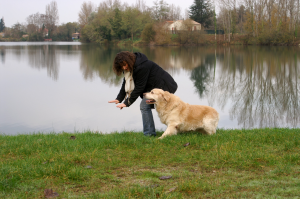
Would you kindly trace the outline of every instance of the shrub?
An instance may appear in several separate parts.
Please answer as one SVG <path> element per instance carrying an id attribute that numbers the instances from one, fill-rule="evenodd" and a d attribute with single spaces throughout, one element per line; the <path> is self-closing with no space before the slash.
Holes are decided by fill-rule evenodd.
<path id="1" fill-rule="evenodd" d="M 154 40 L 157 45 L 163 45 L 170 44 L 171 40 L 171 35 L 168 30 L 164 28 L 164 23 L 159 23 L 154 25 L 154 30 L 156 34 L 155 33 L 155 38 Z"/>
<path id="2" fill-rule="evenodd" d="M 42 34 L 43 33 L 36 33 L 38 32 L 30 34 L 29 33 L 28 41 L 43 41 L 44 39 L 44 38 Z"/>
<path id="3" fill-rule="evenodd" d="M 261 34 L 257 37 L 259 44 L 264 45 L 272 45 L 285 44 L 289 44 L 293 42 L 293 34 L 291 33 L 280 31 L 272 31 L 274 32 L 267 33 L 263 33 Z"/>
<path id="4" fill-rule="evenodd" d="M 149 24 L 146 24 L 142 32 L 141 37 L 144 42 L 149 42 L 154 41 L 156 33 L 153 27 L 153 24 L 151 23 L 147 23 Z"/>

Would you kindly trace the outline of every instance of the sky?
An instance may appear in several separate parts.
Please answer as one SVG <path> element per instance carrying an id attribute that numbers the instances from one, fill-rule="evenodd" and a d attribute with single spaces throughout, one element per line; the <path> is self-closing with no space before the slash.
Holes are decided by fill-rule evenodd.
<path id="1" fill-rule="evenodd" d="M 11 27 L 18 22 L 21 23 L 25 23 L 26 19 L 29 15 L 34 14 L 38 12 L 41 13 L 45 13 L 46 4 L 47 6 L 53 0 L 26 0 L 28 1 L 22 0 L 0 0 L 0 18 L 4 17 L 5 27 Z M 70 1 L 62 0 L 56 0 L 58 6 L 59 16 L 59 24 L 70 22 L 78 22 L 78 14 L 80 10 L 82 4 L 85 0 L 74 0 Z M 189 8 L 193 4 L 194 0 L 164 0 L 169 4 L 173 4 L 176 6 L 180 6 L 182 11 L 182 15 L 184 14 L 184 10 Z M 90 1 L 98 6 L 102 2 L 106 0 L 92 0 Z M 153 6 L 153 0 L 146 0 L 146 4 L 149 8 Z M 136 3 L 136 0 L 126 0 L 126 1 L 130 6 Z M 120 0 L 123 5 L 125 0 Z M 90 0 L 86 0 L 87 3 Z"/>

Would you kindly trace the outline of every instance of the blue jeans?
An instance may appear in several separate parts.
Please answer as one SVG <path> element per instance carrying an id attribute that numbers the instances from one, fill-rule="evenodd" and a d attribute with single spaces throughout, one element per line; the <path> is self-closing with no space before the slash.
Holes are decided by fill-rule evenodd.
<path id="1" fill-rule="evenodd" d="M 155 126 L 152 113 L 151 106 L 151 105 L 146 103 L 146 99 L 144 98 L 143 98 L 140 104 L 140 108 L 142 116 L 143 124 L 143 132 L 145 136 L 156 136 L 155 127 Z"/>

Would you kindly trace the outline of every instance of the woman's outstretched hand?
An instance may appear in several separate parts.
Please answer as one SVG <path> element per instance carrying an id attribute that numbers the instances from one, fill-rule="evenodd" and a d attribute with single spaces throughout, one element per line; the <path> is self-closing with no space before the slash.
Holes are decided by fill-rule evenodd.
<path id="1" fill-rule="evenodd" d="M 113 103 L 118 104 L 119 102 L 119 100 L 110 100 L 112 101 L 108 101 L 108 103 Z"/>
<path id="2" fill-rule="evenodd" d="M 121 104 L 120 104 L 116 107 L 119 108 L 120 108 L 120 110 L 125 107 L 127 106 L 123 103 Z"/>
<path id="3" fill-rule="evenodd" d="M 123 103 L 121 104 L 120 104 L 116 107 L 119 108 L 120 108 L 120 110 L 125 107 L 127 106 Z M 117 104 L 120 102 L 117 100 L 110 100 L 112 101 L 108 101 L 108 103 L 113 103 Z"/>

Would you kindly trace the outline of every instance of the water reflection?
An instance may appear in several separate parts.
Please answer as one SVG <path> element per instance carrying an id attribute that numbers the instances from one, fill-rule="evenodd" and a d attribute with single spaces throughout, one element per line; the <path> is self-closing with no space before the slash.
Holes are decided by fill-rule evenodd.
<path id="1" fill-rule="evenodd" d="M 175 47 L 136 47 L 132 48 L 120 47 L 109 47 L 93 45 L 83 45 L 81 48 L 81 53 L 80 70 L 82 71 L 84 79 L 88 80 L 92 80 L 97 77 L 100 77 L 102 81 L 108 84 L 113 85 L 120 85 L 122 78 L 116 76 L 113 71 L 112 68 L 113 59 L 118 52 L 126 50 L 127 51 L 135 52 L 139 51 L 147 55 L 148 59 L 153 61 L 172 74 L 179 74 L 182 69 L 189 71 L 199 66 L 205 59 L 205 54 L 199 53 L 199 49 L 195 51 L 195 48 Z"/>
<path id="2" fill-rule="evenodd" d="M 28 61 L 30 66 L 37 69 L 44 69 L 44 67 L 47 71 L 47 75 L 53 79 L 53 80 L 57 80 L 58 79 L 59 69 L 59 61 L 58 57 L 57 46 L 54 46 L 45 45 L 41 46 L 29 46 L 27 47 L 28 53 Z"/>
<path id="3" fill-rule="evenodd" d="M 0 46 L 0 51 L 1 61 L 3 65 L 5 62 L 5 48 L 1 48 Z"/>
<path id="4" fill-rule="evenodd" d="M 191 82 L 194 87 L 186 90 L 187 95 L 194 96 L 193 90 L 197 93 L 195 98 L 208 100 L 208 104 L 229 115 L 230 119 L 237 122 L 235 128 L 272 127 L 281 126 L 300 127 L 300 102 L 299 98 L 300 66 L 299 61 L 300 57 L 299 48 L 287 47 L 246 47 L 242 46 L 232 47 L 127 47 L 108 47 L 96 45 L 44 45 L 15 46 L 0 46 L 0 58 L 3 65 L 10 61 L 7 57 L 12 56 L 14 61 L 21 63 L 25 60 L 32 69 L 46 70 L 49 77 L 56 82 L 60 78 L 68 78 L 69 82 L 73 81 L 77 83 L 75 88 L 85 88 L 77 93 L 87 91 L 86 85 L 80 82 L 83 78 L 86 82 L 101 80 L 103 85 L 98 85 L 97 89 L 106 89 L 107 85 L 119 88 L 123 77 L 117 77 L 112 70 L 112 63 L 116 54 L 122 50 L 139 51 L 147 55 L 149 59 L 154 61 L 178 79 L 179 88 Z M 73 86 L 67 87 L 68 83 L 62 82 L 58 87 L 51 87 L 53 92 L 48 95 L 55 95 L 59 87 L 65 88 L 60 95 Z M 90 101 L 81 101 L 77 103 L 85 110 L 84 103 L 89 105 Z M 219 127 L 225 126 L 222 121 L 228 118 L 221 118 Z M 92 119 L 87 116 L 88 124 Z M 10 85 L 4 81 L 2 85 Z M 109 99 L 103 98 L 105 103 Z M 79 115 L 84 118 L 84 113 Z M 129 114 L 126 118 L 132 118 Z M 78 77 L 74 73 L 79 73 Z M 73 95 L 72 99 L 77 99 Z"/>
<path id="5" fill-rule="evenodd" d="M 190 72 L 190 77 L 200 98 L 207 98 L 211 105 L 216 104 L 223 109 L 226 105 L 230 107 L 230 117 L 237 120 L 239 126 L 245 128 L 286 126 L 296 127 L 300 122 L 299 91 L 299 74 L 300 66 L 297 61 L 300 54 L 298 48 L 276 47 L 245 47 L 241 46 L 239 47 L 171 47 L 160 47 L 142 48 L 134 49 L 144 53 L 152 60 L 157 63 L 172 74 L 179 73 L 182 69 Z M 111 67 L 112 61 L 115 55 L 121 49 L 101 48 L 91 48 L 87 46 L 82 49 L 81 69 L 86 79 L 98 76 L 106 83 L 117 85 L 120 84 L 120 79 L 116 79 Z"/>
<path id="6" fill-rule="evenodd" d="M 245 128 L 260 127 L 290 126 L 295 127 L 299 126 L 300 121 L 299 92 L 299 74 L 300 66 L 297 61 L 299 58 L 299 50 L 294 48 L 245 47 L 245 48 L 232 49 L 232 48 L 223 49 L 223 52 L 217 60 L 219 62 L 218 69 L 219 74 L 214 83 L 210 83 L 207 95 L 211 103 L 215 102 L 222 107 L 229 103 L 230 105 L 230 113 L 231 119 L 237 119 L 239 125 Z"/>
<path id="7" fill-rule="evenodd" d="M 0 46 L 0 52 L 1 60 L 4 65 L 5 61 L 6 52 L 13 54 L 13 59 L 21 62 L 23 58 L 27 60 L 29 66 L 35 69 L 41 70 L 46 69 L 47 71 L 47 75 L 54 80 L 58 80 L 60 64 L 60 56 L 66 55 L 70 58 L 72 57 L 69 55 L 79 55 L 81 50 L 80 45 L 54 45 L 49 43 L 41 45 L 33 45 L 34 42 L 26 42 L 29 44 L 18 46 L 14 45 L 10 46 L 5 46 L 7 45 Z M 42 44 L 42 42 L 39 43 Z"/>
<path id="8" fill-rule="evenodd" d="M 214 84 L 215 79 L 216 61 L 216 53 L 214 54 L 207 54 L 207 56 L 203 60 L 205 61 L 191 71 L 191 76 L 190 78 L 193 82 L 197 92 L 198 93 L 200 98 L 203 98 L 208 91 L 208 87 L 211 87 L 210 84 Z"/>
<path id="9" fill-rule="evenodd" d="M 179 71 L 181 71 L 177 69 L 182 69 L 190 71 L 198 66 L 203 62 L 204 58 L 203 54 L 200 52 L 206 48 L 184 47 L 152 47 L 150 48 L 140 48 L 139 50 L 147 55 L 150 60 L 152 60 L 162 67 L 166 70 L 171 71 L 175 73 Z"/>
<path id="10" fill-rule="evenodd" d="M 83 75 L 84 79 L 88 80 L 92 80 L 97 77 L 101 77 L 99 78 L 105 83 L 111 85 L 118 85 L 121 83 L 122 77 L 117 77 L 114 73 L 112 67 L 112 65 L 115 55 L 123 49 L 116 48 L 104 47 L 103 47 L 95 45 L 84 45 L 81 49 L 80 69 Z"/>

